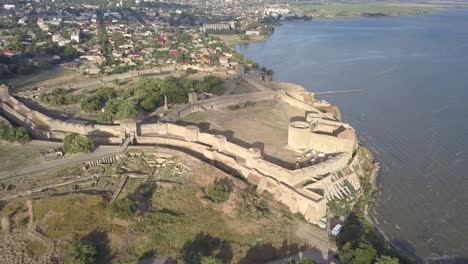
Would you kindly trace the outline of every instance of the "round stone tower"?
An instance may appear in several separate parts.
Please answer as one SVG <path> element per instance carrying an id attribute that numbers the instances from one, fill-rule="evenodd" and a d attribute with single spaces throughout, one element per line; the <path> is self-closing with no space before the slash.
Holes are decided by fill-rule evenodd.
<path id="1" fill-rule="evenodd" d="M 294 122 L 290 122 L 288 132 L 288 146 L 292 148 L 300 150 L 301 149 L 306 149 L 308 148 L 310 132 L 310 124 L 304 121 L 292 121 Z"/>

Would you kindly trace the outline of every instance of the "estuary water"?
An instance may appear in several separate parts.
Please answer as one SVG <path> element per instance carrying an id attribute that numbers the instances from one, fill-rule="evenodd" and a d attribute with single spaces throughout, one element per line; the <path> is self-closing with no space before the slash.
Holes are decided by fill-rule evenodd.
<path id="1" fill-rule="evenodd" d="M 303 21 L 285 23 L 277 28 L 274 34 L 264 42 L 237 46 L 238 51 L 274 71 L 274 79 L 300 84 L 314 92 L 345 90 L 362 90 L 355 93 L 327 95 L 322 98 L 338 105 L 342 111 L 344 119 L 356 128 L 363 143 L 371 147 L 381 166 L 378 183 L 381 189 L 370 215 L 376 224 L 394 244 L 402 250 L 417 256 L 422 261 L 444 263 L 468 263 L 468 10 L 448 10 L 434 15 L 391 18 L 365 18 Z"/>

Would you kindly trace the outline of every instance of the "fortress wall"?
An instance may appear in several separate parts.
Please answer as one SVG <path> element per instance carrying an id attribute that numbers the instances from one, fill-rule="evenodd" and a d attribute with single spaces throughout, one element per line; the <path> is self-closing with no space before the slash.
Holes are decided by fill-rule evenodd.
<path id="1" fill-rule="evenodd" d="M 349 124 L 338 121 L 329 120 L 325 119 L 315 119 L 315 120 L 311 122 L 313 122 L 315 121 L 316 123 L 327 126 L 334 127 L 339 128 L 337 127 L 344 126 L 346 128 L 351 128 L 351 126 Z"/>
<path id="2" fill-rule="evenodd" d="M 56 119 L 53 119 L 48 122 L 51 131 L 60 131 L 72 133 L 76 133 L 80 134 L 85 135 L 87 134 L 87 130 L 85 125 L 70 123 L 72 122 L 67 122 Z"/>
<path id="3" fill-rule="evenodd" d="M 355 141 L 347 139 L 339 138 L 333 136 L 325 135 L 314 133 L 310 133 L 309 140 L 309 148 L 322 152 L 327 153 L 336 153 L 347 152 L 352 153 L 354 149 L 355 145 Z"/>
<path id="4" fill-rule="evenodd" d="M 227 142 L 223 150 L 225 150 L 225 151 L 233 154 L 239 157 L 241 157 L 245 159 L 249 157 L 251 155 L 248 149 L 242 147 L 233 143 L 229 142 Z"/>
<path id="5" fill-rule="evenodd" d="M 353 153 L 349 152 L 347 153 L 343 153 L 339 155 L 321 163 L 317 164 L 313 166 L 307 167 L 297 170 L 294 171 L 295 177 L 299 177 L 301 174 L 304 175 L 308 175 L 316 177 L 317 176 L 321 175 L 325 175 L 332 172 L 340 169 L 346 166 L 351 159 L 352 158 L 352 154 Z"/>
<path id="6" fill-rule="evenodd" d="M 122 138 L 120 137 L 99 137 L 91 136 L 90 138 L 93 142 L 95 144 L 121 144 L 122 142 Z"/>
<path id="7" fill-rule="evenodd" d="M 0 101 L 0 110 L 6 117 L 10 119 L 16 123 L 20 124 L 25 127 L 28 131 L 30 133 L 34 136 L 40 139 L 49 139 L 50 135 L 49 131 L 46 131 L 39 128 L 39 127 L 26 117 L 22 115 L 18 112 L 2 101 Z"/>
<path id="8" fill-rule="evenodd" d="M 41 122 L 50 126 L 49 123 L 49 122 L 51 119 L 51 118 L 40 112 L 36 111 L 32 111 L 34 116 L 34 118 L 38 119 Z"/>
<path id="9" fill-rule="evenodd" d="M 286 92 L 286 95 L 296 100 L 304 102 L 305 100 L 305 98 L 303 94 L 292 92 Z"/>
<path id="10" fill-rule="evenodd" d="M 157 124 L 143 124 L 141 125 L 140 126 L 140 133 L 143 135 L 147 134 L 156 133 L 158 130 L 159 125 Z"/>
<path id="11" fill-rule="evenodd" d="M 59 140 L 63 140 L 65 137 L 67 133 L 62 131 L 51 131 L 50 134 L 50 138 L 52 139 Z"/>
<path id="12" fill-rule="evenodd" d="M 265 100 L 271 100 L 275 97 L 275 93 L 271 92 L 260 92 L 256 93 L 250 93 L 227 96 L 224 96 L 216 98 L 201 101 L 198 103 L 206 109 L 219 109 L 249 101 L 253 102 Z"/>
<path id="13" fill-rule="evenodd" d="M 210 135 L 205 133 L 200 133 L 199 137 L 203 143 L 212 143 L 213 148 L 196 142 L 190 142 L 184 139 L 180 139 L 161 137 L 149 137 L 139 136 L 137 140 L 139 144 L 161 144 L 180 147 L 201 154 L 206 158 L 222 164 L 236 170 L 254 184 L 258 184 L 260 191 L 265 190 L 273 194 L 277 200 L 285 204 L 293 213 L 297 212 L 303 214 L 311 223 L 317 223 L 320 218 L 325 216 L 326 208 L 326 203 L 322 203 L 323 197 L 315 193 L 302 189 L 295 189 L 291 187 L 299 183 L 303 180 L 296 177 L 288 170 L 257 157 L 259 153 L 253 150 L 249 151 L 226 141 L 226 137 Z M 175 131 L 180 135 L 186 132 L 184 127 L 178 127 L 177 125 L 169 124 L 170 131 Z M 235 158 L 224 153 L 234 154 L 246 158 L 247 162 L 247 167 L 239 163 Z M 310 176 L 304 174 L 301 176 L 310 178 Z"/>
<path id="14" fill-rule="evenodd" d="M 215 136 L 211 134 L 205 133 L 199 133 L 198 140 L 200 142 L 209 145 L 215 145 Z"/>
<path id="15" fill-rule="evenodd" d="M 177 118 L 179 119 L 183 118 L 193 112 L 201 111 L 198 109 L 199 108 L 192 105 L 188 105 L 177 112 Z"/>
<path id="16" fill-rule="evenodd" d="M 303 86 L 291 83 L 290 83 L 275 81 L 276 82 L 271 82 L 271 84 L 270 85 L 274 87 L 272 88 L 281 89 L 290 92 L 308 92 Z"/>
<path id="17" fill-rule="evenodd" d="M 1 101 L 0 104 L 2 111 L 7 117 L 18 123 L 22 123 L 21 124 L 26 122 L 27 118 L 19 113 L 7 104 L 5 102 Z"/>
<path id="18" fill-rule="evenodd" d="M 167 133 L 173 135 L 185 138 L 186 132 L 186 127 L 181 126 L 173 124 L 167 123 L 166 122 L 167 129 Z"/>
<path id="19" fill-rule="evenodd" d="M 115 126 L 109 125 L 95 125 L 91 126 L 86 126 L 85 128 L 86 134 L 87 134 L 94 130 L 97 130 L 108 133 L 114 135 L 112 136 L 120 137 L 122 133 L 123 132 L 121 127 L 119 126 L 113 125 Z"/>
<path id="20" fill-rule="evenodd" d="M 319 124 L 314 125 L 312 130 L 315 131 L 317 131 L 329 133 L 333 133 L 339 126 L 330 125 L 321 123 L 317 123 Z"/>
<path id="21" fill-rule="evenodd" d="M 321 113 L 321 112 L 312 106 L 306 103 L 291 97 L 285 93 L 287 92 L 281 91 L 278 92 L 280 99 L 284 101 L 286 103 L 292 106 L 303 110 L 307 112 L 313 112 L 322 114 Z"/>

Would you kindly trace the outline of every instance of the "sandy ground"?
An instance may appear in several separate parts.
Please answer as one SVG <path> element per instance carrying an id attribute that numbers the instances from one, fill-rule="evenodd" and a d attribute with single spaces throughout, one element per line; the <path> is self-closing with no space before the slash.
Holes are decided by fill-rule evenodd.
<path id="1" fill-rule="evenodd" d="M 287 142 L 288 126 L 290 118 L 296 116 L 305 116 L 303 111 L 292 107 L 282 102 L 268 101 L 257 102 L 254 106 L 249 106 L 243 109 L 235 110 L 211 110 L 204 112 L 193 113 L 183 119 L 184 122 L 197 124 L 205 131 L 208 129 L 210 133 L 220 134 L 224 135 L 232 142 L 245 147 L 257 147 L 264 150 L 267 159 L 283 166 L 291 167 L 299 154 L 286 148 Z"/>

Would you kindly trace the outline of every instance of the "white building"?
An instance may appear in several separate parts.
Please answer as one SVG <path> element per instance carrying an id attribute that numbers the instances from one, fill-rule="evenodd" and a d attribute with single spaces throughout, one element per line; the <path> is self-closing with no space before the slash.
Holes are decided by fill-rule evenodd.
<path id="1" fill-rule="evenodd" d="M 16 8 L 14 4 L 4 4 L 4 6 L 3 6 L 5 10 L 14 10 Z"/>
<path id="2" fill-rule="evenodd" d="M 78 30 L 72 34 L 71 35 L 71 41 L 75 41 L 76 43 L 80 43 L 80 30 Z"/>
<path id="3" fill-rule="evenodd" d="M 260 31 L 256 30 L 248 30 L 244 33 L 247 35 L 258 35 L 256 36 L 260 35 Z"/>

